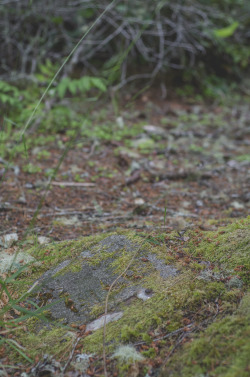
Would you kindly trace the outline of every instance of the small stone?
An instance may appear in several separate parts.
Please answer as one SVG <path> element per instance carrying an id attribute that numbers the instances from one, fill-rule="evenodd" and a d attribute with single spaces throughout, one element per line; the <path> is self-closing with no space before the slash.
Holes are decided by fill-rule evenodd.
<path id="1" fill-rule="evenodd" d="M 104 323 L 105 315 L 104 315 L 90 323 L 86 326 L 86 332 L 91 331 L 95 331 L 100 328 L 104 326 Z M 106 323 L 107 323 L 119 320 L 123 316 L 123 312 L 116 312 L 118 313 L 107 314 L 106 317 Z"/>
<path id="2" fill-rule="evenodd" d="M 197 199 L 196 204 L 198 207 L 202 207 L 203 205 L 203 201 L 199 200 L 198 201 Z"/>
<path id="3" fill-rule="evenodd" d="M 202 111 L 202 107 L 199 105 L 194 105 L 192 108 L 192 112 L 197 115 L 199 115 Z"/>
<path id="4" fill-rule="evenodd" d="M 233 160 L 229 160 L 227 163 L 228 166 L 232 168 L 237 169 L 239 167 L 239 163 L 237 161 Z"/>
<path id="5" fill-rule="evenodd" d="M 25 188 L 29 189 L 33 189 L 34 187 L 35 186 L 31 183 L 26 183 L 25 186 Z"/>
<path id="6" fill-rule="evenodd" d="M 243 204 L 238 202 L 239 201 L 234 201 L 230 204 L 236 209 L 244 209 L 244 205 Z"/>
<path id="7" fill-rule="evenodd" d="M 142 137 L 136 140 L 132 141 L 132 147 L 142 149 L 150 149 L 154 148 L 155 144 L 154 140 L 150 138 L 143 136 Z"/>
<path id="8" fill-rule="evenodd" d="M 153 290 L 147 289 L 143 289 L 139 291 L 137 295 L 138 298 L 143 300 L 144 301 L 145 301 L 151 298 L 153 294 L 152 291 Z"/>
<path id="9" fill-rule="evenodd" d="M 149 166 L 151 169 L 155 169 L 162 170 L 166 168 L 166 162 L 163 160 L 156 160 L 154 161 L 149 161 Z"/>
<path id="10" fill-rule="evenodd" d="M 47 237 L 43 236 L 39 236 L 37 239 L 39 244 L 48 244 L 50 241 L 51 240 Z"/>
<path id="11" fill-rule="evenodd" d="M 138 170 L 142 167 L 141 166 L 137 161 L 132 161 L 131 165 L 129 170 L 130 174 L 137 170 Z"/>
<path id="12" fill-rule="evenodd" d="M 72 174 L 76 174 L 82 172 L 82 170 L 79 166 L 75 165 L 71 165 L 70 167 L 70 171 Z"/>
<path id="13" fill-rule="evenodd" d="M 5 248 L 9 248 L 10 247 L 17 241 L 18 241 L 18 237 L 17 233 L 9 233 L 11 234 L 4 235 L 2 238 L 4 245 Z"/>
<path id="14" fill-rule="evenodd" d="M 184 208 L 188 208 L 191 204 L 192 203 L 188 201 L 184 201 L 183 200 L 182 205 Z"/>
<path id="15" fill-rule="evenodd" d="M 21 195 L 18 199 L 18 201 L 17 202 L 21 204 L 27 204 L 27 203 L 26 199 L 24 195 Z"/>
<path id="16" fill-rule="evenodd" d="M 134 200 L 134 204 L 139 205 L 143 205 L 145 202 L 143 198 L 137 198 Z"/>
<path id="17" fill-rule="evenodd" d="M 70 217 L 59 217 L 54 220 L 55 223 L 59 223 L 66 226 L 80 226 L 81 224 L 80 220 L 79 222 L 78 216 L 72 216 Z"/>
<path id="18" fill-rule="evenodd" d="M 123 117 L 120 116 L 116 118 L 116 122 L 119 128 L 123 128 L 124 126 L 124 122 Z"/>
<path id="19" fill-rule="evenodd" d="M 163 128 L 158 126 L 150 125 L 145 125 L 143 128 L 143 130 L 149 134 L 153 135 L 158 136 L 166 137 L 166 130 Z"/>

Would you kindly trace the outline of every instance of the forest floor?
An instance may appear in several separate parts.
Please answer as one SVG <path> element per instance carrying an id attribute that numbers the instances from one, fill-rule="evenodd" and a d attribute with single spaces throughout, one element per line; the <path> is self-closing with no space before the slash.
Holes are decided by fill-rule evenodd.
<path id="1" fill-rule="evenodd" d="M 249 125 L 250 113 L 247 101 L 240 100 L 233 105 L 207 105 L 188 102 L 167 101 L 157 98 L 152 92 L 142 96 L 138 101 L 129 106 L 129 102 L 115 111 L 110 104 L 94 109 L 90 115 L 91 126 L 86 131 L 83 125 L 78 135 L 69 144 L 71 128 L 69 124 L 67 129 L 56 134 L 38 130 L 28 136 L 31 140 L 29 149 L 24 155 L 15 154 L 10 167 L 6 172 L 6 161 L 0 158 L 0 171 L 3 177 L 0 187 L 0 236 L 10 233 L 18 233 L 19 240 L 28 234 L 49 237 L 55 240 L 73 239 L 77 237 L 116 229 L 116 227 L 150 229 L 159 228 L 168 230 L 186 228 L 195 224 L 205 229 L 226 218 L 245 217 L 249 210 L 249 165 L 250 161 L 249 146 Z M 57 168 L 61 157 L 62 162 L 52 183 L 48 188 L 49 178 Z M 13 146 L 9 144 L 6 148 L 10 150 Z"/>
<path id="2" fill-rule="evenodd" d="M 11 163 L 7 168 L 8 153 L 16 146 L 11 142 L 5 144 L 6 152 L 0 160 L 0 173 L 2 177 L 0 188 L 0 238 L 15 232 L 24 247 L 30 244 L 41 235 L 56 241 L 75 239 L 84 236 L 124 229 L 131 229 L 136 231 L 168 233 L 177 229 L 181 240 L 186 230 L 198 228 L 203 231 L 215 230 L 219 227 L 230 223 L 236 218 L 245 218 L 249 213 L 250 204 L 249 183 L 250 154 L 249 123 L 250 119 L 249 98 L 232 99 L 222 105 L 218 102 L 213 104 L 197 103 L 191 99 L 184 101 L 160 99 L 152 90 L 132 102 L 128 96 L 122 105 L 112 104 L 99 104 L 89 114 L 87 123 L 83 120 L 83 126 L 74 132 L 70 125 L 59 132 L 53 131 L 53 118 L 51 121 L 51 131 L 36 129 L 29 133 L 29 148 L 23 153 L 14 154 Z M 80 100 L 73 105 L 81 114 Z M 64 106 L 72 106 L 71 102 L 65 101 Z"/>

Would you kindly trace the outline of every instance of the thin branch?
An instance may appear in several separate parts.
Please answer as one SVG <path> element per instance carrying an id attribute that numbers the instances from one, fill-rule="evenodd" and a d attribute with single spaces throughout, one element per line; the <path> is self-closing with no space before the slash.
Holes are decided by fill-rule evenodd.
<path id="1" fill-rule="evenodd" d="M 109 297 L 111 293 L 112 289 L 118 281 L 127 271 L 130 267 L 134 261 L 139 252 L 142 248 L 144 245 L 146 241 L 152 235 L 149 235 L 134 253 L 134 254 L 131 259 L 127 266 L 121 274 L 114 280 L 110 286 L 106 297 L 105 304 L 104 324 L 103 331 L 103 357 L 104 371 L 105 377 L 108 377 L 107 371 L 106 354 L 105 340 L 106 338 L 106 320 L 108 309 L 108 303 Z"/>

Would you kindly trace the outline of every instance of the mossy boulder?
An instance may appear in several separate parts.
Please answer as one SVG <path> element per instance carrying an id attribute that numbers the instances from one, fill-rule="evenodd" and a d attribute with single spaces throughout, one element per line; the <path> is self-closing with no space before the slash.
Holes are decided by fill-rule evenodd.
<path id="1" fill-rule="evenodd" d="M 132 300 L 136 297 L 143 300 L 151 297 L 152 292 L 151 285 L 147 284 L 148 275 L 154 273 L 165 279 L 175 276 L 178 272 L 176 268 L 170 265 L 166 265 L 163 254 L 159 253 L 150 252 L 148 247 L 143 245 L 143 238 L 139 239 L 131 239 L 124 235 L 114 234 L 107 235 L 104 239 L 88 249 L 83 248 L 79 255 L 72 258 L 67 259 L 46 271 L 34 284 L 35 288 L 33 293 L 37 296 L 36 300 L 38 305 L 42 302 L 51 305 L 50 309 L 51 317 L 59 320 L 66 324 L 70 324 L 74 323 L 80 325 L 89 323 L 91 320 L 95 320 L 98 314 L 103 314 L 105 299 L 108 289 L 114 280 L 119 278 L 110 298 L 109 305 L 109 309 L 113 311 L 121 307 L 123 303 Z M 124 275 L 119 277 L 132 257 L 137 251 L 139 249 L 138 257 Z M 143 257 L 146 261 L 141 261 Z"/>
<path id="2" fill-rule="evenodd" d="M 129 375 L 136 364 L 138 376 L 144 376 L 153 372 L 165 376 L 226 376 L 247 375 L 247 337 L 249 318 L 249 282 L 247 272 L 249 268 L 249 218 L 229 225 L 212 232 L 202 232 L 198 230 L 187 231 L 184 237 L 174 233 L 168 234 L 155 234 L 133 233 L 125 231 L 88 237 L 78 240 L 35 246 L 27 251 L 36 261 L 23 272 L 10 287 L 21 295 L 29 291 L 23 302 L 25 306 L 31 300 L 36 308 L 44 308 L 46 316 L 40 319 L 33 315 L 23 323 L 26 330 L 20 329 L 16 331 L 15 335 L 21 345 L 25 346 L 27 355 L 32 360 L 46 353 L 52 355 L 56 358 L 67 358 L 77 338 L 78 350 L 73 357 L 72 368 L 78 351 L 92 356 L 92 363 L 100 366 L 104 343 L 109 360 L 110 374 Z M 135 352 L 140 352 L 142 356 L 122 366 L 116 356 L 120 354 L 117 350 L 125 349 L 127 345 L 135 347 Z M 105 342 L 103 338 L 104 316 L 106 302 L 107 308 Z M 20 356 L 13 352 L 9 355 L 14 360 L 20 360 Z"/>

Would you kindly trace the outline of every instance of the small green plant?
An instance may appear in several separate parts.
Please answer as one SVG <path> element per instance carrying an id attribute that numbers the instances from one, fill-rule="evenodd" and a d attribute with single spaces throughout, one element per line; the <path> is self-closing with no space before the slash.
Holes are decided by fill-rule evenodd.
<path id="1" fill-rule="evenodd" d="M 0 81 L 0 103 L 6 111 L 12 107 L 20 109 L 21 106 L 20 97 L 22 94 L 20 90 L 16 87 L 11 85 L 4 81 Z"/>
<path id="2" fill-rule="evenodd" d="M 51 153 L 46 150 L 42 150 L 38 152 L 37 155 L 37 159 L 42 160 L 42 159 L 46 159 L 50 157 Z"/>
<path id="3" fill-rule="evenodd" d="M 250 154 L 243 154 L 245 155 L 240 155 L 236 157 L 236 160 L 240 162 L 246 161 L 244 162 L 250 162 Z"/>
<path id="4" fill-rule="evenodd" d="M 84 179 L 82 179 L 80 174 L 75 174 L 74 179 L 75 182 L 84 182 Z"/>
<path id="5" fill-rule="evenodd" d="M 41 172 L 41 168 L 31 163 L 27 163 L 29 164 L 23 166 L 22 169 L 23 171 L 28 173 L 30 174 L 34 174 L 40 172 Z"/>
<path id="6" fill-rule="evenodd" d="M 151 347 L 152 348 L 150 348 L 147 350 L 142 352 L 142 355 L 149 358 L 154 359 L 156 357 L 156 353 L 155 349 Z"/>
<path id="7" fill-rule="evenodd" d="M 46 82 L 53 77 L 58 68 L 58 66 L 57 64 L 53 64 L 50 59 L 46 59 L 45 63 L 43 64 L 39 64 L 38 68 L 39 70 L 39 72 L 35 75 L 36 79 L 42 83 Z"/>
<path id="8" fill-rule="evenodd" d="M 193 144 L 191 144 L 189 148 L 190 151 L 196 153 L 202 153 L 204 150 L 204 148 L 200 146 Z"/>
<path id="9" fill-rule="evenodd" d="M 233 35 L 238 27 L 239 26 L 239 22 L 235 21 L 228 26 L 224 28 L 214 30 L 214 33 L 215 37 L 220 38 L 227 38 Z"/>
<path id="10" fill-rule="evenodd" d="M 101 92 L 106 92 L 107 88 L 105 80 L 101 78 L 88 76 L 85 76 L 79 79 L 72 79 L 68 77 L 66 77 L 62 79 L 54 90 L 54 93 L 61 99 L 64 97 L 67 92 L 73 95 L 77 94 L 78 93 L 85 93 L 92 89 L 97 89 Z"/>

